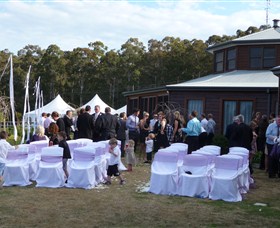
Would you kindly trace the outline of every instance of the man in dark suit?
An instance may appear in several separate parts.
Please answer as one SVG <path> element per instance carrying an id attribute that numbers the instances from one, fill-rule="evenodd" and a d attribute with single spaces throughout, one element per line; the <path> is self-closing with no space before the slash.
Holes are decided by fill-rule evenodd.
<path id="1" fill-rule="evenodd" d="M 102 140 L 106 140 L 117 137 L 116 136 L 116 132 L 117 132 L 119 128 L 119 124 L 118 119 L 116 115 L 112 115 L 111 113 L 111 109 L 110 107 L 106 107 L 105 109 L 105 113 L 101 118 L 102 120 L 101 135 Z"/>
<path id="2" fill-rule="evenodd" d="M 71 140 L 70 135 L 72 126 L 73 126 L 72 114 L 73 114 L 71 110 L 67 110 L 66 113 L 66 115 L 64 115 L 63 119 L 65 127 L 65 132 L 67 137 L 66 140 Z"/>
<path id="3" fill-rule="evenodd" d="M 127 131 L 126 122 L 126 118 L 127 120 L 126 114 L 125 112 L 121 112 L 119 117 L 120 117 L 118 121 L 120 125 L 120 126 L 117 132 L 117 139 L 121 141 L 121 156 L 124 157 L 124 151 L 125 153 L 124 149 L 126 138 L 126 129 Z"/>
<path id="4" fill-rule="evenodd" d="M 92 117 L 89 113 L 91 112 L 91 108 L 88 104 L 85 109 L 85 112 L 79 115 L 77 121 L 77 126 L 79 138 L 85 138 L 92 139 L 93 122 L 93 118 Z"/>
<path id="5" fill-rule="evenodd" d="M 237 137 L 237 131 L 239 120 L 237 116 L 234 116 L 233 119 L 233 123 L 229 124 L 226 129 L 225 137 L 227 138 L 229 143 L 229 147 L 233 147 L 238 146 Z"/>
<path id="6" fill-rule="evenodd" d="M 93 130 L 92 134 L 93 136 L 92 138 L 94 142 L 97 142 L 101 140 L 101 135 L 102 119 L 102 115 L 105 115 L 100 111 L 100 107 L 99 105 L 95 105 L 95 112 L 96 113 L 92 114 L 93 120 Z"/>

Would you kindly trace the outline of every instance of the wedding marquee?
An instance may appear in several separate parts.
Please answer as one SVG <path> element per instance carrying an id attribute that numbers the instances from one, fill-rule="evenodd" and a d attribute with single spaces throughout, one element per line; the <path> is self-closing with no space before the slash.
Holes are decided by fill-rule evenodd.
<path id="1" fill-rule="evenodd" d="M 44 112 L 47 113 L 52 113 L 53 111 L 57 111 L 60 115 L 64 115 L 68 109 L 74 111 L 75 109 L 69 105 L 62 99 L 60 95 L 57 95 L 57 97 L 49 103 L 39 109 L 34 110 L 29 112 L 25 114 L 25 118 L 27 118 L 29 117 L 34 121 L 36 117 L 40 118 L 42 113 Z"/>
<path id="2" fill-rule="evenodd" d="M 91 109 L 90 115 L 94 113 L 94 109 L 95 105 L 99 105 L 100 106 L 100 110 L 101 112 L 105 112 L 105 108 L 108 107 L 112 108 L 111 109 L 111 113 L 113 114 L 117 113 L 116 110 L 111 107 L 104 102 L 98 95 L 97 93 L 92 99 L 81 107 L 79 108 L 84 108 L 88 105 L 90 105 Z"/>

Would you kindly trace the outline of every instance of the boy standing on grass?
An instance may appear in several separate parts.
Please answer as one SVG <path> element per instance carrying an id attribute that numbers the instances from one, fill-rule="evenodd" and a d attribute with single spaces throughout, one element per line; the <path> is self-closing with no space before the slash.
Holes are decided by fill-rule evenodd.
<path id="1" fill-rule="evenodd" d="M 0 187 L 1 189 L 4 181 L 3 178 L 3 174 L 5 166 L 5 162 L 8 152 L 9 149 L 16 149 L 19 147 L 17 146 L 13 146 L 5 140 L 9 137 L 8 136 L 7 132 L 3 131 L 1 131 L 0 134 Z"/>
<path id="2" fill-rule="evenodd" d="M 66 178 L 65 184 L 66 183 L 67 183 L 69 175 L 67 168 L 67 165 L 68 159 L 71 159 L 71 155 L 69 147 L 66 140 L 67 138 L 67 136 L 65 132 L 63 131 L 59 132 L 58 131 L 57 137 L 59 142 L 58 146 L 63 148 L 63 168 Z"/>
<path id="3" fill-rule="evenodd" d="M 120 161 L 121 153 L 120 148 L 119 150 L 117 139 L 115 138 L 111 138 L 109 141 L 109 146 L 110 144 L 109 151 L 110 155 L 108 167 L 107 174 L 107 180 L 105 184 L 110 185 L 111 183 L 111 177 L 112 175 L 116 176 L 120 179 L 120 183 L 121 185 L 125 184 L 125 182 L 120 173 L 118 169 L 118 165 Z"/>
<path id="4" fill-rule="evenodd" d="M 152 159 L 152 154 L 154 145 L 154 141 L 155 135 L 152 133 L 150 133 L 146 138 L 145 142 L 146 146 L 146 154 L 147 158 L 145 162 L 143 163 L 151 163 Z"/>

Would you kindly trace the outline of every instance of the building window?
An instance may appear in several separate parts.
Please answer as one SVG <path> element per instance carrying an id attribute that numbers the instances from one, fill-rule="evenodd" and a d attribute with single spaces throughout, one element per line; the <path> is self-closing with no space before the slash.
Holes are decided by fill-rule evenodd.
<path id="1" fill-rule="evenodd" d="M 233 117 L 239 114 L 245 115 L 244 116 L 244 122 L 247 124 L 249 124 L 251 120 L 253 111 L 253 101 L 224 101 L 223 104 L 223 130 L 224 134 L 226 131 L 226 127 L 233 122 Z"/>
<path id="2" fill-rule="evenodd" d="M 161 95 L 163 96 L 158 96 L 157 105 L 157 112 L 162 111 L 166 110 L 165 109 L 165 106 L 168 102 L 168 95 Z"/>
<path id="3" fill-rule="evenodd" d="M 221 52 L 218 52 L 217 54 L 216 52 L 215 59 L 215 71 L 217 72 L 221 72 L 225 69 L 223 69 L 224 62 L 224 58 L 223 54 L 225 53 Z"/>
<path id="4" fill-rule="evenodd" d="M 132 114 L 133 113 L 133 109 L 138 108 L 138 98 L 133 98 L 135 99 L 129 99 L 129 106 L 128 104 L 129 110 L 126 111 L 128 111 L 128 115 Z"/>
<path id="5" fill-rule="evenodd" d="M 203 114 L 203 100 L 188 100 L 187 109 L 187 115 L 191 114 L 191 112 L 195 110 L 196 111 L 198 112 L 198 118 L 201 114 L 202 112 Z"/>
<path id="6" fill-rule="evenodd" d="M 253 47 L 255 48 L 250 48 L 250 67 L 253 68 L 257 69 L 270 68 L 275 66 L 276 62 L 276 52 L 275 48 L 269 48 L 257 47 Z"/>
<path id="7" fill-rule="evenodd" d="M 228 49 L 227 56 L 227 69 L 230 70 L 235 70 L 236 68 L 236 49 L 230 49 L 229 51 Z"/>

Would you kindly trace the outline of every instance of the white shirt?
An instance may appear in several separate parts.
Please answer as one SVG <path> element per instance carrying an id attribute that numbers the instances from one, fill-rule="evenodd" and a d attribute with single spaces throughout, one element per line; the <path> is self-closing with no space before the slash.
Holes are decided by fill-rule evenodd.
<path id="1" fill-rule="evenodd" d="M 159 120 L 157 119 L 151 119 L 150 122 L 150 126 L 149 126 L 151 131 L 155 130 L 154 129 L 154 127 L 155 123 Z"/>
<path id="2" fill-rule="evenodd" d="M 201 125 L 205 130 L 206 128 L 208 122 L 209 121 L 205 118 L 201 120 Z"/>
<path id="3" fill-rule="evenodd" d="M 9 148 L 10 149 L 15 149 L 15 147 L 10 145 L 5 139 L 1 139 L 0 142 L 0 161 L 1 163 L 5 163 Z"/>
<path id="4" fill-rule="evenodd" d="M 149 153 L 153 151 L 153 147 L 154 141 L 151 139 L 149 139 L 145 141 L 146 147 L 146 153 Z"/>
<path id="5" fill-rule="evenodd" d="M 109 160 L 108 165 L 114 165 L 119 164 L 121 152 L 118 146 L 117 146 L 113 149 L 113 153 L 115 154 L 114 156 L 111 152 L 110 155 L 110 156 Z"/>

